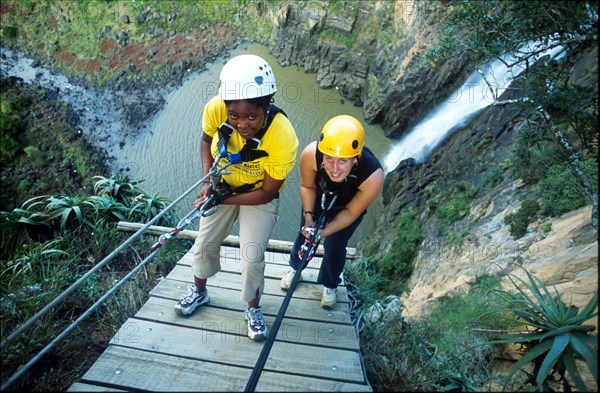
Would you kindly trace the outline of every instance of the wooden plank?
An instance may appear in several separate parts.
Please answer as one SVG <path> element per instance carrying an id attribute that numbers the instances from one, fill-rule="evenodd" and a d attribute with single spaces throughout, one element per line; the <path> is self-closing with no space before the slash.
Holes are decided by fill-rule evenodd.
<path id="1" fill-rule="evenodd" d="M 320 307 L 320 300 L 316 299 L 305 299 L 293 297 L 290 302 L 285 315 L 290 318 L 302 319 L 349 325 L 351 324 L 348 305 L 341 303 L 332 310 L 326 310 Z M 242 302 L 239 298 L 239 291 L 227 288 L 209 287 L 210 301 L 209 305 L 216 307 L 234 310 L 241 312 L 246 309 L 247 304 Z M 187 286 L 179 281 L 167 279 L 162 279 L 150 293 L 151 296 L 163 298 L 171 302 L 171 309 L 187 290 Z M 283 301 L 284 296 L 280 296 L 265 294 L 261 297 L 261 305 L 264 307 L 266 315 L 276 315 Z"/>
<path id="2" fill-rule="evenodd" d="M 151 297 L 143 307 L 136 313 L 135 318 L 150 320 L 157 322 L 193 328 L 198 328 L 214 332 L 225 332 L 246 336 L 247 330 L 241 310 L 233 310 L 223 309 L 209 305 L 204 306 L 189 317 L 183 317 L 175 313 L 173 309 L 174 302 L 166 299 Z M 359 347 L 356 331 L 352 325 L 340 324 L 325 320 L 319 321 L 284 317 L 276 337 L 276 340 L 313 345 L 318 345 L 358 351 Z M 269 331 L 273 324 L 276 315 L 265 314 L 265 322 Z M 297 314 L 299 313 L 292 308 L 287 308 Z M 279 312 L 274 307 L 273 312 Z"/>
<path id="3" fill-rule="evenodd" d="M 372 392 L 372 388 L 367 384 L 352 383 L 311 378 L 289 374 L 274 373 L 267 371 L 262 373 L 255 390 L 259 392 L 280 392 L 284 391 L 329 392 Z"/>
<path id="4" fill-rule="evenodd" d="M 286 253 L 290 252 L 293 242 L 270 239 L 267 245 L 268 250 Z M 142 228 L 145 224 L 126 222 L 118 222 L 117 226 L 117 230 L 125 232 L 136 232 Z M 158 236 L 172 232 L 174 228 L 152 225 L 143 233 Z M 176 239 L 195 240 L 199 231 L 183 229 L 175 238 Z M 239 237 L 231 235 L 222 241 L 224 245 L 231 246 L 237 246 L 239 249 Z M 347 247 L 347 258 L 356 258 L 356 249 L 354 248 Z M 323 246 L 319 245 L 315 255 L 323 255 Z"/>
<path id="5" fill-rule="evenodd" d="M 251 374 L 252 369 L 231 366 L 210 362 L 203 362 L 192 359 L 184 359 L 177 357 L 115 346 L 110 346 L 104 354 L 83 377 L 84 383 L 74 384 L 71 391 L 119 391 L 112 388 L 98 387 L 99 383 L 105 386 L 118 386 L 128 389 L 154 391 L 243 391 Z M 255 391 L 298 391 L 300 386 L 302 391 L 359 392 L 372 391 L 367 384 L 350 383 L 283 374 L 266 371 L 261 374 Z"/>
<path id="6" fill-rule="evenodd" d="M 265 262 L 275 264 L 281 265 L 289 267 L 290 254 L 281 252 L 265 251 Z M 240 261 L 240 249 L 237 247 L 228 247 L 222 246 L 220 255 L 223 257 Z M 314 268 L 319 269 L 321 265 L 322 261 L 322 257 L 318 256 L 314 256 L 308 264 L 307 268 Z"/>
<path id="7" fill-rule="evenodd" d="M 272 251 L 265 251 L 265 262 L 275 264 L 281 265 L 289 267 L 289 261 L 290 257 L 289 253 L 278 252 Z M 239 247 L 226 246 L 222 246 L 220 250 L 220 254 L 222 258 L 230 259 L 239 261 L 240 257 L 240 251 Z M 314 268 L 319 269 L 321 265 L 322 261 L 322 257 L 318 256 L 314 256 L 308 264 L 307 268 Z M 190 255 L 191 249 L 180 259 L 187 260 L 192 256 Z M 188 264 L 190 262 L 185 262 Z"/>
<path id="8" fill-rule="evenodd" d="M 165 354 L 235 366 L 254 368 L 264 342 L 253 341 L 246 337 L 219 331 L 210 331 L 163 324 L 138 319 L 130 318 L 117 333 L 110 344 Z M 266 363 L 264 370 L 357 383 L 364 383 L 360 354 L 355 351 L 328 348 L 319 346 L 282 342 L 275 342 L 270 352 L 269 359 Z"/>
<path id="9" fill-rule="evenodd" d="M 109 385 L 131 390 L 160 391 L 242 391 L 247 383 L 252 370 L 228 365 L 194 359 L 162 354 L 150 351 L 139 350 L 134 348 L 111 345 L 102 356 L 82 378 L 82 382 Z"/>
<path id="10" fill-rule="evenodd" d="M 66 391 L 71 392 L 123 392 L 128 391 L 123 389 L 110 388 L 105 386 L 99 385 L 89 384 L 76 382 L 70 386 L 70 388 Z"/>
<path id="11" fill-rule="evenodd" d="M 279 279 L 289 270 L 289 265 L 276 264 L 272 263 L 266 263 L 265 272 L 265 277 Z M 239 259 L 221 256 L 221 271 L 228 272 L 241 273 L 241 264 Z M 302 271 L 303 281 L 316 283 L 319 272 L 319 270 L 310 265 Z M 179 260 L 177 264 L 187 266 L 191 266 L 192 260 L 192 254 L 188 252 Z"/>
<path id="12" fill-rule="evenodd" d="M 84 376 L 82 380 L 71 387 L 72 391 L 111 391 L 134 390 L 169 391 L 239 391 L 244 390 L 264 343 L 248 339 L 242 312 L 248 305 L 239 298 L 241 286 L 239 248 L 224 245 L 221 249 L 221 271 L 208 280 L 211 302 L 189 317 L 181 317 L 172 310 L 176 302 L 186 291 L 193 278 L 188 254 L 184 254 L 170 274 L 151 291 L 149 299 L 133 318 L 127 320 L 112 339 L 107 350 Z M 256 388 L 259 391 L 372 391 L 366 378 L 360 354 L 359 340 L 350 320 L 347 290 L 343 284 L 338 289 L 338 305 L 333 311 L 320 308 L 322 286 L 316 283 L 321 258 L 316 257 L 303 272 L 303 279 L 294 293 Z M 260 302 L 265 310 L 265 322 L 271 327 L 286 293 L 279 288 L 280 277 L 288 270 L 289 254 L 270 251 L 266 253 L 265 290 Z"/>
<path id="13" fill-rule="evenodd" d="M 208 279 L 208 285 L 210 286 L 240 290 L 242 285 L 241 280 L 241 274 L 221 271 L 216 274 L 212 277 Z M 317 284 L 300 282 L 294 292 L 294 296 L 307 299 L 320 299 L 322 294 L 322 286 Z M 169 274 L 167 278 L 188 283 L 193 283 L 193 274 L 191 268 L 181 265 L 176 265 Z M 266 278 L 264 292 L 266 294 L 286 296 L 279 286 L 280 279 L 274 279 Z M 340 285 L 337 292 L 337 298 L 339 303 L 348 303 L 347 288 Z"/>

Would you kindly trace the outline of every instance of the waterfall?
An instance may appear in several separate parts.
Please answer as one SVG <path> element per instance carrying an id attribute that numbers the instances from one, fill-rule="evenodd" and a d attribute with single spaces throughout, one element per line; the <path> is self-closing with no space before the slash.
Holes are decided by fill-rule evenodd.
<path id="1" fill-rule="evenodd" d="M 401 161 L 408 158 L 413 158 L 417 162 L 422 163 L 433 149 L 455 130 L 464 126 L 480 111 L 493 103 L 494 97 L 490 91 L 490 87 L 496 91 L 496 96 L 500 96 L 502 91 L 506 89 L 512 80 L 523 68 L 517 64 L 510 68 L 505 65 L 514 63 L 514 57 L 506 56 L 501 60 L 495 60 L 479 70 L 472 73 L 467 79 L 465 83 L 414 127 L 395 145 L 384 159 L 384 167 L 387 172 L 394 170 Z M 553 58 L 562 51 L 562 47 L 557 47 L 538 55 L 537 59 L 549 54 Z M 531 50 L 537 43 L 529 43 L 524 50 Z"/>

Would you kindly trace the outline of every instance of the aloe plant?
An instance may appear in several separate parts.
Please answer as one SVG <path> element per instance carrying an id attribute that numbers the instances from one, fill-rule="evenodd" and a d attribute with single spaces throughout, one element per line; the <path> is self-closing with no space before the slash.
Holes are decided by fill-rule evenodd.
<path id="1" fill-rule="evenodd" d="M 129 209 L 121 203 L 117 201 L 109 194 L 105 194 L 101 195 L 95 195 L 90 197 L 86 203 L 94 209 L 98 222 L 95 224 L 101 223 L 101 224 L 115 220 L 125 221 L 127 213 Z"/>
<path id="2" fill-rule="evenodd" d="M 49 197 L 47 195 L 30 199 L 23 204 L 21 208 L 16 208 L 11 212 L 4 211 L 0 212 L 0 244 L 1 246 L 0 259 L 9 259 L 20 245 L 27 243 L 31 243 L 37 238 L 36 234 L 40 232 L 40 227 L 50 228 L 54 219 L 51 215 L 44 211 L 46 205 L 44 201 Z"/>
<path id="3" fill-rule="evenodd" d="M 142 191 L 136 185 L 144 181 L 130 181 L 127 176 L 121 175 L 114 175 L 109 178 L 101 176 L 93 176 L 97 180 L 94 186 L 94 193 L 97 195 L 102 195 L 107 194 L 111 196 L 117 201 L 125 204 L 129 204 L 130 199 Z"/>
<path id="4" fill-rule="evenodd" d="M 540 279 L 524 269 L 528 282 L 515 275 L 508 275 L 517 292 L 497 291 L 508 302 L 510 311 L 526 324 L 527 329 L 502 335 L 495 343 L 522 343 L 525 349 L 523 356 L 514 365 L 508 376 L 507 382 L 520 370 L 530 363 L 533 363 L 533 372 L 527 380 L 536 390 L 545 391 L 549 390 L 548 382 L 558 376 L 563 385 L 564 391 L 570 391 L 570 383 L 566 377 L 567 372 L 578 391 L 589 391 L 576 364 L 576 359 L 583 359 L 597 384 L 597 337 L 590 334 L 596 329 L 594 325 L 584 323 L 597 316 L 598 294 L 597 290 L 587 304 L 580 311 L 576 306 L 566 304 L 554 287 L 554 297 Z"/>
<path id="5" fill-rule="evenodd" d="M 30 274 L 37 268 L 34 266 L 42 263 L 44 259 L 63 256 L 68 257 L 68 253 L 56 247 L 60 245 L 60 240 L 56 239 L 43 244 L 38 244 L 26 252 L 16 260 L 8 261 L 6 266 L 0 273 L 1 277 L 9 277 L 9 283 L 23 275 Z"/>
<path id="6" fill-rule="evenodd" d="M 130 209 L 129 216 L 132 219 L 138 221 L 147 222 L 157 215 L 170 204 L 169 198 L 158 196 L 157 194 L 151 195 L 144 192 L 137 197 L 132 201 L 132 205 Z M 159 220 L 159 223 L 172 224 L 172 221 L 176 221 L 176 217 L 173 212 L 169 212 Z"/>
<path id="7" fill-rule="evenodd" d="M 87 202 L 89 198 L 88 196 L 71 196 L 65 195 L 58 197 L 50 197 L 46 208 L 50 213 L 51 217 L 61 217 L 60 228 L 63 234 L 69 225 L 75 228 L 79 228 L 85 225 L 89 226 L 93 226 L 86 215 Z"/>

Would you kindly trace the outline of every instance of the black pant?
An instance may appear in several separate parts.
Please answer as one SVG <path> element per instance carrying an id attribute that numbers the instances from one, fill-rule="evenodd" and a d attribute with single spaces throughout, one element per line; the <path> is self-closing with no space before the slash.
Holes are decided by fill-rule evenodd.
<path id="1" fill-rule="evenodd" d="M 318 282 L 328 288 L 337 288 L 341 280 L 341 274 L 344 268 L 346 260 L 346 248 L 349 240 L 364 217 L 362 215 L 349 226 L 327 237 L 323 240 L 324 254 L 318 277 Z M 305 240 L 304 234 L 300 231 L 293 245 L 290 256 L 290 266 L 295 269 L 301 268 L 301 262 L 298 253 Z M 304 224 L 304 216 L 301 219 L 301 228 Z"/>

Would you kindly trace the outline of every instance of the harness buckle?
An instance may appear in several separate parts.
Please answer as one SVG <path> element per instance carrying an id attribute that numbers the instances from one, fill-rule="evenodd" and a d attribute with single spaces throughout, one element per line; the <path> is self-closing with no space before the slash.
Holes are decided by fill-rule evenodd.
<path id="1" fill-rule="evenodd" d="M 247 145 L 249 141 L 251 141 L 255 142 L 256 146 L 252 146 L 252 148 L 257 149 L 260 147 L 261 143 L 261 139 L 259 138 L 253 137 L 245 142 Z"/>

